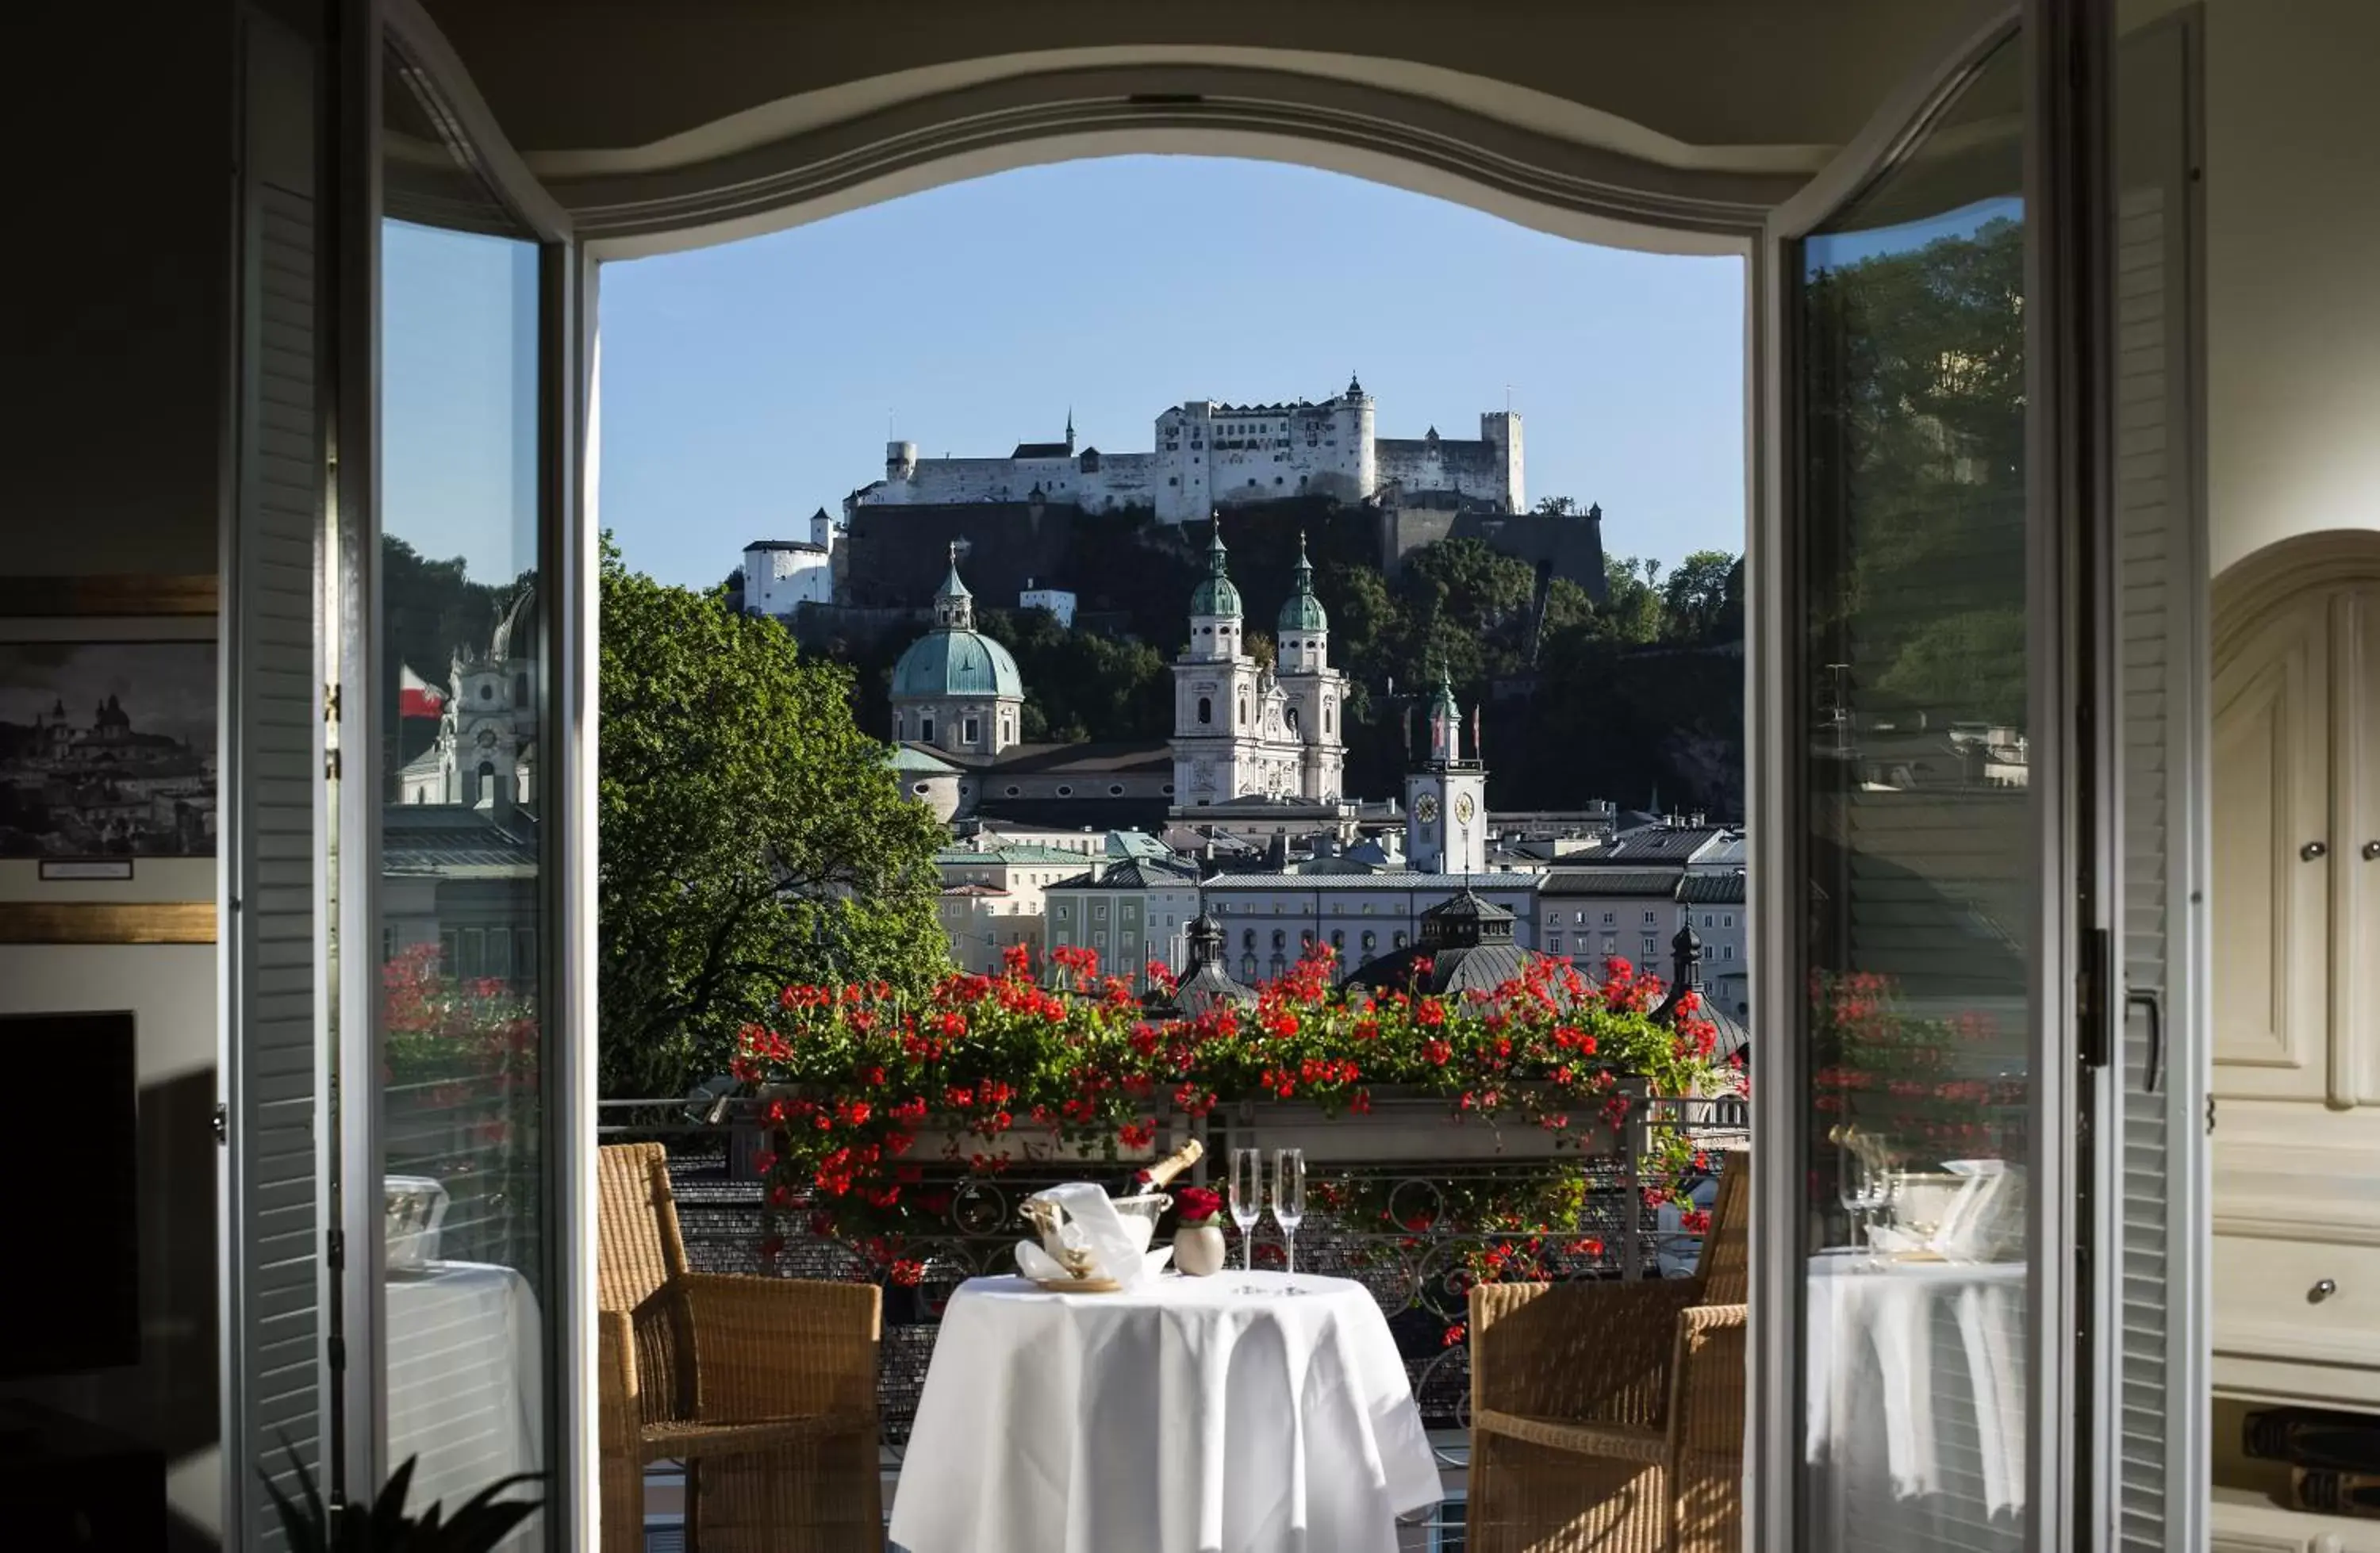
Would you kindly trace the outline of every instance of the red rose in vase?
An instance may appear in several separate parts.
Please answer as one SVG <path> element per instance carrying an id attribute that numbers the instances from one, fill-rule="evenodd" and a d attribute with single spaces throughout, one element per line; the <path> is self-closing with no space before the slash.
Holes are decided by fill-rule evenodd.
<path id="1" fill-rule="evenodd" d="M 1184 1224 L 1201 1223 L 1212 1219 L 1222 1210 L 1222 1195 L 1213 1189 L 1193 1185 L 1183 1188 L 1173 1194 L 1175 1206 L 1181 1221 Z"/>

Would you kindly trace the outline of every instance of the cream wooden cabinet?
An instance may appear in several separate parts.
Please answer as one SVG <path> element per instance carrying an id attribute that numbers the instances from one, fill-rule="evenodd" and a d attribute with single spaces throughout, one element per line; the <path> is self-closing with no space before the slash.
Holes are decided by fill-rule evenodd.
<path id="1" fill-rule="evenodd" d="M 2299 1142 L 2368 1146 L 2380 1107 L 2380 580 L 2347 581 L 2294 588 L 2247 621 L 2229 622 L 2218 637 L 2213 717 L 2214 1091 L 2222 1109 L 2216 1136 L 2218 1163 L 2240 1116 L 2243 1129 L 2257 1116 L 2300 1129 Z"/>
<path id="2" fill-rule="evenodd" d="M 2264 1494 L 2230 1493 L 2217 1488 L 2212 1506 L 2208 1553 L 2380 1553 L 2380 1523 L 2313 1516 L 2280 1510 Z"/>
<path id="3" fill-rule="evenodd" d="M 2299 1403 L 2380 1410 L 2380 534 L 2218 596 L 2213 682 L 2210 928 L 2213 952 L 2214 1384 L 2216 1397 L 2255 1405 Z M 2380 1524 L 2299 1515 L 2276 1508 L 2267 1492 L 2216 1493 L 2211 1547 L 2218 1553 L 2380 1553 Z"/>

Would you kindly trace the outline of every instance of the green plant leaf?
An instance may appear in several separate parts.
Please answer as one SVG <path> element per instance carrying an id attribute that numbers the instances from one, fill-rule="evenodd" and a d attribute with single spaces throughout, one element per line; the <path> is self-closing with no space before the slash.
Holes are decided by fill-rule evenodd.
<path id="1" fill-rule="evenodd" d="M 285 1534 L 295 1553 L 331 1553 L 334 1531 L 311 1475 L 285 1432 L 275 1430 L 283 1451 L 298 1478 L 304 1501 L 303 1509 L 286 1497 L 261 1464 L 256 1470 L 273 1503 Z"/>
<path id="2" fill-rule="evenodd" d="M 409 1545 L 411 1523 L 406 1516 L 406 1502 L 419 1456 L 407 1458 L 391 1474 L 373 1505 L 366 1535 L 366 1547 L 373 1553 L 388 1553 Z"/>

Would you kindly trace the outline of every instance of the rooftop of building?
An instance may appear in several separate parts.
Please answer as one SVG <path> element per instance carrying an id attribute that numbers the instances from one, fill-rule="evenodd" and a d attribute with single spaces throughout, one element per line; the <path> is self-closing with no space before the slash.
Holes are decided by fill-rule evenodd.
<path id="1" fill-rule="evenodd" d="M 1746 878 L 1742 871 L 1728 873 L 1688 873 L 1681 882 L 1677 897 L 1687 904 L 1742 904 L 1745 900 Z"/>
<path id="2" fill-rule="evenodd" d="M 1281 893 L 1311 890 L 1326 892 L 1458 892 L 1466 889 L 1490 892 L 1533 893 L 1539 889 L 1544 874 L 1458 874 L 1409 871 L 1368 871 L 1355 874 L 1263 872 L 1223 872 L 1207 880 L 1205 889 L 1228 892 Z"/>
<path id="3" fill-rule="evenodd" d="M 382 869 L 389 874 L 433 875 L 443 878 L 524 879 L 535 876 L 539 865 L 538 827 L 534 814 L 517 806 L 503 811 L 457 804 L 387 805 L 382 821 Z"/>
<path id="4" fill-rule="evenodd" d="M 1626 897 L 1673 898 L 1684 875 L 1682 868 L 1579 867 L 1558 865 L 1535 877 L 1541 879 L 1540 894 L 1571 897 Z"/>
<path id="5" fill-rule="evenodd" d="M 912 743 L 904 743 L 893 746 L 891 761 L 893 770 L 906 773 L 937 774 L 957 774 L 961 768 L 941 758 L 928 746 Z"/>
<path id="6" fill-rule="evenodd" d="M 1707 825 L 1674 824 L 1666 821 L 1618 831 L 1608 844 L 1575 860 L 1583 867 L 1630 867 L 1651 863 L 1685 863 L 1705 848 L 1734 833 L 1726 827 Z"/>
<path id="7" fill-rule="evenodd" d="M 1174 889 L 1196 887 L 1200 879 L 1196 867 L 1189 862 L 1136 857 L 1115 861 L 1049 885 L 1050 891 L 1084 891 Z"/>
<path id="8" fill-rule="evenodd" d="M 1013 745 L 995 757 L 969 752 L 937 751 L 938 755 L 966 770 L 978 772 L 1061 775 L 1071 774 L 1163 773 L 1169 781 L 1172 772 L 1170 746 L 1163 741 L 1084 742 L 1080 743 L 1034 742 Z"/>
<path id="9" fill-rule="evenodd" d="M 1041 844 L 1014 844 L 986 847 L 957 845 L 939 849 L 934 856 L 937 866 L 995 865 L 1006 866 L 1081 865 L 1085 855 L 1080 853 Z"/>

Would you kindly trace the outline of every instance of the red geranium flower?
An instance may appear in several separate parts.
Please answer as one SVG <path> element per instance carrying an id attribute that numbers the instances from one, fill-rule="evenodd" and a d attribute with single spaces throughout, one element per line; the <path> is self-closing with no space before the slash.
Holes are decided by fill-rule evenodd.
<path id="1" fill-rule="evenodd" d="M 1209 1219 L 1220 1212 L 1223 1205 L 1220 1194 L 1210 1188 L 1193 1185 L 1182 1188 L 1173 1194 L 1175 1206 L 1183 1223 L 1196 1223 Z"/>

